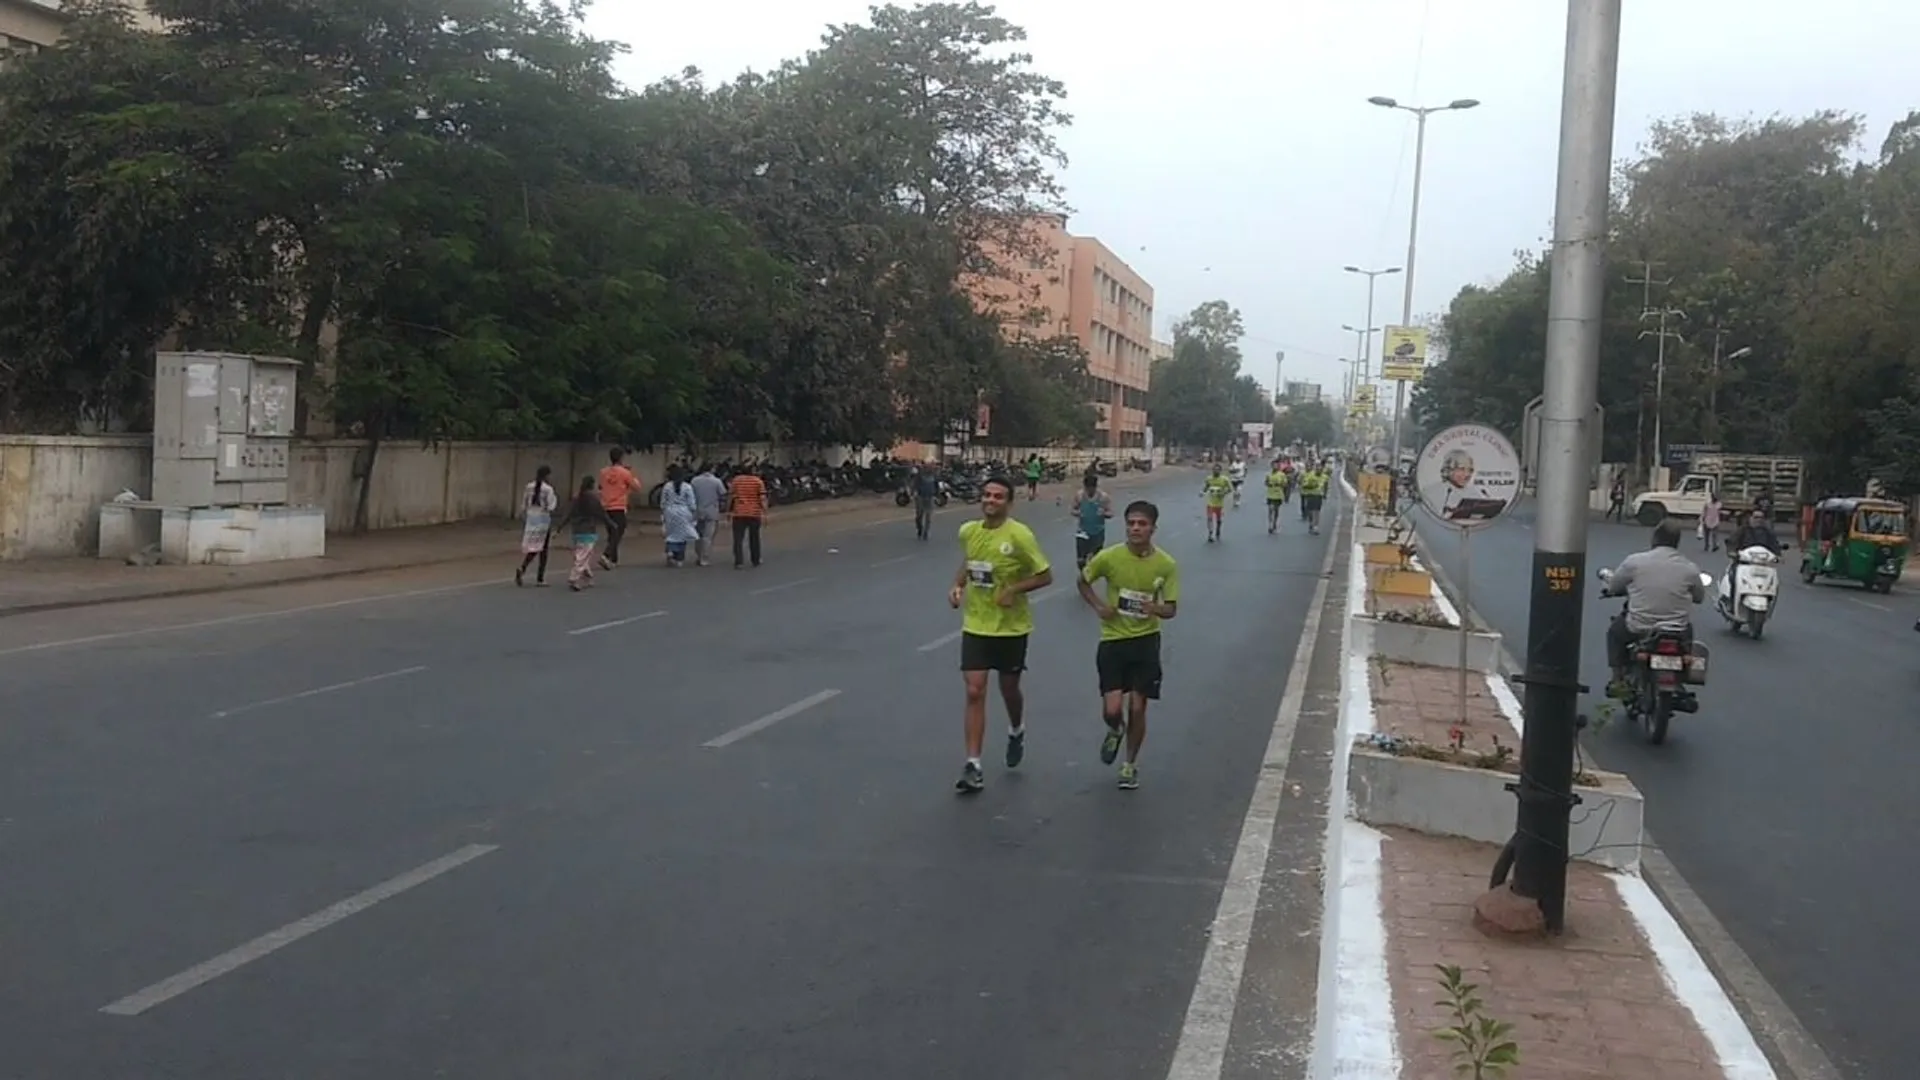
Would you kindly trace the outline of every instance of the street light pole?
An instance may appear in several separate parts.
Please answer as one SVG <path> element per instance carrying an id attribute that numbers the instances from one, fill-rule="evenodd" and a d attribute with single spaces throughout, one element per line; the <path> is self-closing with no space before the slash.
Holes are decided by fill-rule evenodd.
<path id="1" fill-rule="evenodd" d="M 1716 325 L 1713 331 L 1714 341 L 1709 384 L 1708 441 L 1716 444 L 1721 441 L 1717 409 L 1717 393 L 1723 359 L 1721 352 L 1723 339 L 1727 332 L 1723 327 Z M 1726 361 L 1738 360 L 1751 355 L 1753 351 L 1751 347 L 1741 347 L 1725 357 Z"/>
<path id="2" fill-rule="evenodd" d="M 1606 266 L 1606 244 L 1622 0 L 1569 0 L 1544 378 L 1539 436 L 1537 504 L 1524 688 L 1524 716 L 1511 882 L 1476 903 L 1476 913 L 1502 928 L 1564 930 L 1565 909 L 1580 680 L 1581 633 L 1586 581 L 1591 432 L 1597 399 Z M 1527 926 L 1528 910 L 1504 901 L 1502 891 L 1537 904 L 1539 921 Z"/>
<path id="3" fill-rule="evenodd" d="M 1426 124 L 1429 116 L 1439 112 L 1471 109 L 1481 104 L 1477 99 L 1461 98 L 1440 106 L 1408 106 L 1390 97 L 1376 96 L 1367 99 L 1369 103 L 1381 107 L 1409 112 L 1415 115 L 1417 122 L 1416 147 L 1403 297 L 1401 326 L 1410 326 L 1413 319 L 1414 279 L 1417 251 L 1418 222 L 1423 175 Z M 1392 467 L 1397 475 L 1402 439 L 1402 421 L 1406 400 L 1406 381 L 1396 380 L 1395 406 L 1393 426 Z"/>
<path id="4" fill-rule="evenodd" d="M 1367 269 L 1353 265 L 1343 267 L 1345 272 L 1363 275 L 1367 278 L 1367 294 L 1366 315 L 1363 328 L 1358 330 L 1361 335 L 1361 347 L 1357 356 L 1362 379 L 1367 374 L 1371 356 L 1371 334 L 1379 329 L 1374 323 L 1375 305 L 1375 287 L 1379 276 L 1399 274 L 1403 272 L 1402 267 L 1391 267 L 1376 269 Z M 1357 330 L 1349 325 L 1343 325 L 1344 329 Z"/>

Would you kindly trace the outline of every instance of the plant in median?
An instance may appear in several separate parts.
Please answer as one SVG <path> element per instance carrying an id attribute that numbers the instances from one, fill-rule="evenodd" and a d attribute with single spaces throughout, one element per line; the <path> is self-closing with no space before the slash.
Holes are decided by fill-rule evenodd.
<path id="1" fill-rule="evenodd" d="M 1445 997 L 1443 1005 L 1453 1022 L 1433 1031 L 1434 1038 L 1451 1044 L 1455 1073 L 1470 1080 L 1499 1080 L 1519 1059 L 1517 1043 L 1510 1038 L 1515 1026 L 1487 1014 L 1476 984 L 1465 982 L 1461 968 L 1453 965 L 1436 965 Z"/>

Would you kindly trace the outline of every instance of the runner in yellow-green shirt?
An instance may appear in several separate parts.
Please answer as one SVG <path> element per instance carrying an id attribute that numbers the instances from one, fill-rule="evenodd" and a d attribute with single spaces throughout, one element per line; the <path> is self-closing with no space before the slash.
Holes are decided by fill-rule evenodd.
<path id="1" fill-rule="evenodd" d="M 1106 548 L 1091 558 L 1077 582 L 1078 593 L 1102 620 L 1096 660 L 1103 720 L 1108 730 L 1100 750 L 1102 763 L 1113 764 L 1125 739 L 1126 758 L 1119 771 L 1119 785 L 1124 791 L 1138 788 L 1137 759 L 1145 738 L 1148 701 L 1159 699 L 1162 679 L 1160 649 L 1162 621 L 1176 616 L 1179 596 L 1178 570 L 1174 559 L 1152 543 L 1159 513 L 1155 504 L 1142 500 L 1131 503 L 1124 512 L 1127 543 Z M 1094 589 L 1094 583 L 1105 581 L 1104 597 Z"/>
<path id="2" fill-rule="evenodd" d="M 1275 458 L 1265 479 L 1266 503 L 1268 531 L 1271 536 L 1279 531 L 1279 515 L 1280 509 L 1287 499 L 1291 478 L 1287 472 L 1283 470 L 1283 459 Z"/>
<path id="3" fill-rule="evenodd" d="M 1322 461 L 1315 461 L 1301 478 L 1302 512 L 1308 523 L 1310 534 L 1317 534 L 1320 516 L 1330 479 L 1326 464 Z"/>
<path id="4" fill-rule="evenodd" d="M 1220 463 L 1215 463 L 1209 476 L 1203 484 L 1202 494 L 1206 501 L 1206 518 L 1209 543 L 1219 540 L 1222 526 L 1226 501 L 1233 489 L 1231 481 L 1224 475 Z"/>
<path id="5" fill-rule="evenodd" d="M 1008 768 L 1018 767 L 1024 755 L 1023 696 L 1020 683 L 1033 623 L 1027 594 L 1052 583 L 1050 565 L 1031 530 L 1009 515 L 1015 487 L 1006 477 L 994 476 L 981 486 L 982 518 L 963 524 L 958 533 L 964 555 L 949 593 L 949 605 L 963 610 L 960 663 L 966 690 L 964 728 L 967 757 L 955 790 L 971 794 L 985 787 L 981 763 L 986 725 L 988 672 L 997 672 L 1001 696 L 1008 714 L 1009 730 L 1005 760 Z"/>

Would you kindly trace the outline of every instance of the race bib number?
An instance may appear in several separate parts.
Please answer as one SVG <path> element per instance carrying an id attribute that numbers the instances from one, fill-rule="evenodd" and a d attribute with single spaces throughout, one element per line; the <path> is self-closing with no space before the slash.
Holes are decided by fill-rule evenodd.
<path id="1" fill-rule="evenodd" d="M 995 581 L 993 563 L 986 561 L 968 561 L 967 566 L 967 574 L 969 582 L 973 587 L 990 589 L 994 587 Z"/>
<path id="2" fill-rule="evenodd" d="M 1149 605 L 1153 602 L 1153 594 L 1129 589 L 1121 589 L 1115 606 L 1118 613 L 1127 618 L 1145 619 L 1150 617 Z"/>

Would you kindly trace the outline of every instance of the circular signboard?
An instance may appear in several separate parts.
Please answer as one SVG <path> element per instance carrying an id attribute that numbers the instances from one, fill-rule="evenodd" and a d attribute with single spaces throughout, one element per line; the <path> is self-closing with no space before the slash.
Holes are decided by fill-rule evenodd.
<path id="1" fill-rule="evenodd" d="M 1520 497 L 1521 461 L 1511 442 L 1496 429 L 1483 425 L 1469 424 L 1443 430 L 1426 443 L 1415 464 L 1413 481 L 1419 500 L 1432 514 L 1456 528 L 1470 529 L 1490 524 L 1507 512 Z"/>

